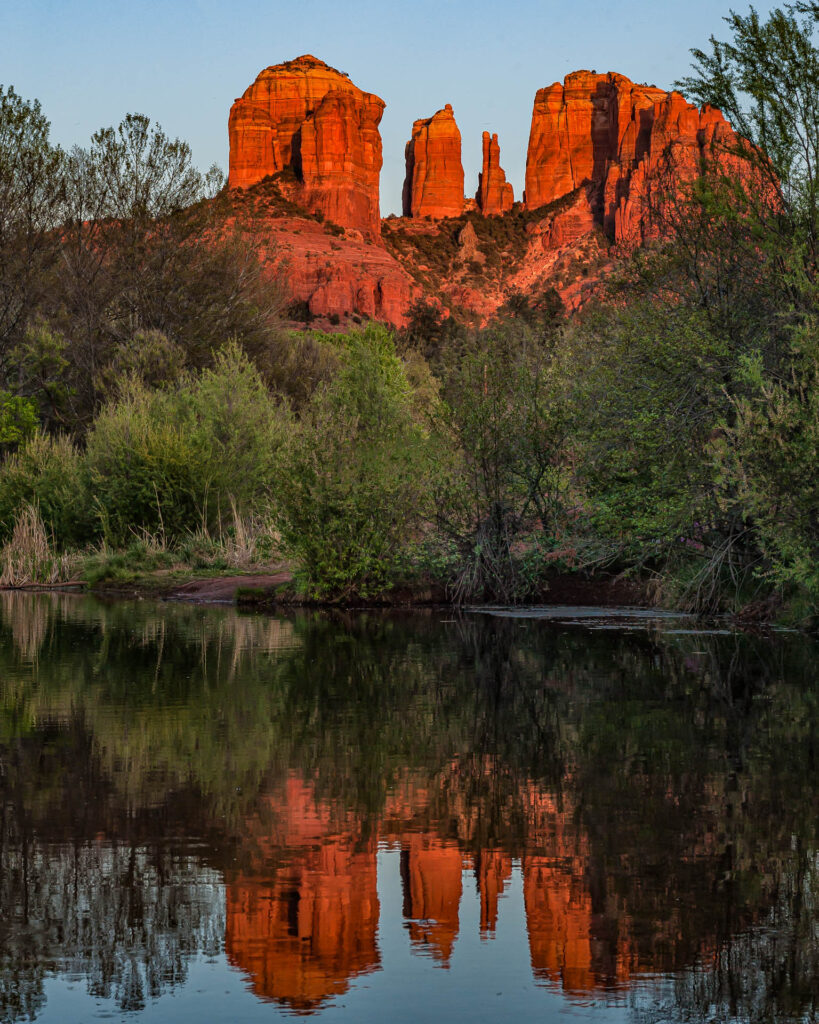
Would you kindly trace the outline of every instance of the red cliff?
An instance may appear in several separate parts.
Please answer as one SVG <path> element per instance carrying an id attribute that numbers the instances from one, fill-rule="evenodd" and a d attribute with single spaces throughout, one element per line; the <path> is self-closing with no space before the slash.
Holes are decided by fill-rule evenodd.
<path id="1" fill-rule="evenodd" d="M 444 109 L 438 111 L 430 118 L 417 120 L 413 125 L 412 136 L 406 147 L 406 175 L 403 194 L 403 210 L 405 216 L 439 218 L 460 216 L 464 208 L 464 175 L 461 157 L 461 136 L 454 117 L 451 105 L 447 104 Z"/>
<path id="2" fill-rule="evenodd" d="M 525 202 L 528 209 L 537 209 L 584 185 L 592 185 L 594 218 L 620 241 L 639 242 L 651 233 L 649 206 L 662 178 L 664 187 L 699 173 L 704 158 L 720 159 L 735 137 L 720 112 L 708 107 L 698 110 L 678 93 L 633 83 L 622 75 L 579 71 L 536 93 L 527 158 Z"/>
<path id="3" fill-rule="evenodd" d="M 281 174 L 293 199 L 341 226 L 355 228 L 374 238 L 380 234 L 379 195 L 379 176 L 382 163 L 381 141 L 378 128 L 385 105 L 380 98 L 357 88 L 347 76 L 309 55 L 263 70 L 231 109 L 229 121 L 229 187 L 246 188 L 273 174 Z"/>
<path id="4" fill-rule="evenodd" d="M 485 216 L 501 214 L 511 209 L 514 203 L 513 186 L 507 180 L 499 161 L 499 146 L 496 133 L 491 136 L 485 131 L 482 137 L 482 170 L 479 177 L 479 184 L 476 200 L 479 208 Z"/>

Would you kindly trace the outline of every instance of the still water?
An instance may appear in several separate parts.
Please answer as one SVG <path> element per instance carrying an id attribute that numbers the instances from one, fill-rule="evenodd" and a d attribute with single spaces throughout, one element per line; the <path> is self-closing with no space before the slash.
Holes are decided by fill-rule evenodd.
<path id="1" fill-rule="evenodd" d="M 313 1015 L 325 1021 L 500 1021 L 677 1022 L 814 1020 L 819 997 L 819 648 L 804 637 L 697 632 L 687 620 L 527 612 L 244 616 L 231 609 L 141 602 L 105 604 L 78 596 L 0 594 L 0 1021 L 254 1022 Z"/>

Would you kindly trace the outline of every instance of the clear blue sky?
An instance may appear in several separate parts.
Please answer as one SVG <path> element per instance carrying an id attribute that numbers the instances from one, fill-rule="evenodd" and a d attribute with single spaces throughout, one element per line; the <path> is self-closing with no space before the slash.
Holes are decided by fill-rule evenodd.
<path id="1" fill-rule="evenodd" d="M 483 129 L 499 133 L 502 164 L 520 199 L 533 100 L 536 90 L 579 68 L 619 71 L 635 80 L 668 87 L 689 69 L 689 48 L 706 45 L 710 33 L 725 37 L 723 17 L 731 4 L 744 13 L 748 6 L 741 0 L 619 0 L 511 0 L 415 0 L 411 3 L 360 0 L 221 0 L 0 0 L 0 84 L 13 85 L 22 96 L 39 99 L 52 123 L 53 139 L 63 145 L 85 144 L 95 129 L 118 123 L 127 112 L 146 113 L 172 135 L 187 139 L 202 169 L 215 162 L 227 170 L 227 119 L 230 106 L 262 68 L 309 52 L 348 74 L 358 86 L 381 96 L 388 104 L 381 125 L 384 153 L 381 187 L 381 213 L 400 212 L 404 146 L 414 122 L 451 102 L 462 134 L 467 195 L 476 189 Z M 758 2 L 755 7 L 764 15 L 776 4 Z"/>

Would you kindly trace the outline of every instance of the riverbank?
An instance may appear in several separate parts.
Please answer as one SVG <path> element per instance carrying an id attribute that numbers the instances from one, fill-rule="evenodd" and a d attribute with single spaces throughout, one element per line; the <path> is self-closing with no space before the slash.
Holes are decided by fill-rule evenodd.
<path id="1" fill-rule="evenodd" d="M 83 580 L 79 579 L 50 584 L 29 584 L 21 586 L 0 586 L 0 591 L 19 591 L 84 592 L 105 599 L 138 599 L 206 605 L 232 605 L 248 611 L 269 612 L 291 608 L 390 609 L 455 606 L 444 585 L 430 582 L 400 586 L 375 596 L 350 593 L 331 599 L 320 600 L 307 598 L 296 589 L 294 574 L 289 566 L 280 564 L 215 571 L 211 567 L 198 570 L 178 565 L 172 567 L 117 575 L 113 578 Z M 671 609 L 646 579 L 629 579 L 607 574 L 588 576 L 578 573 L 556 573 L 545 581 L 542 589 L 531 596 L 525 605 L 602 608 Z M 793 625 L 782 615 L 785 609 L 780 599 L 769 598 L 750 603 L 735 613 L 721 618 L 740 631 L 763 632 L 776 625 Z M 471 607 L 481 607 L 484 602 L 470 602 Z M 800 631 L 812 633 L 814 629 L 802 627 Z"/>
<path id="2" fill-rule="evenodd" d="M 250 568 L 246 571 L 211 572 L 177 568 L 135 573 L 130 577 L 95 580 L 77 580 L 49 585 L 41 584 L 0 588 L 7 590 L 82 590 L 101 597 L 141 598 L 207 604 L 228 604 L 265 609 L 277 606 L 357 606 L 410 607 L 430 605 L 448 605 L 452 603 L 444 586 L 436 583 L 400 586 L 377 596 L 364 596 L 353 593 L 322 601 L 307 599 L 296 590 L 292 570 L 286 565 Z M 596 607 L 627 605 L 649 607 L 656 606 L 644 582 L 627 580 L 612 576 L 585 578 L 578 574 L 561 574 L 548 579 L 543 589 L 531 599 L 536 603 L 560 605 L 582 605 Z"/>

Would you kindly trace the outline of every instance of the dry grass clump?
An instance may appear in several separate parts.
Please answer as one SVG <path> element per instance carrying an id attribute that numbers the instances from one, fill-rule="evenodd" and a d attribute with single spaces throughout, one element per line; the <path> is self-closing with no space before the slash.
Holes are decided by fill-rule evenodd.
<path id="1" fill-rule="evenodd" d="M 75 560 L 66 552 L 59 553 L 55 551 L 52 538 L 48 535 L 37 505 L 28 503 L 23 505 L 15 521 L 11 537 L 0 553 L 0 585 L 7 587 L 22 587 L 32 585 L 49 585 L 71 581 Z"/>

